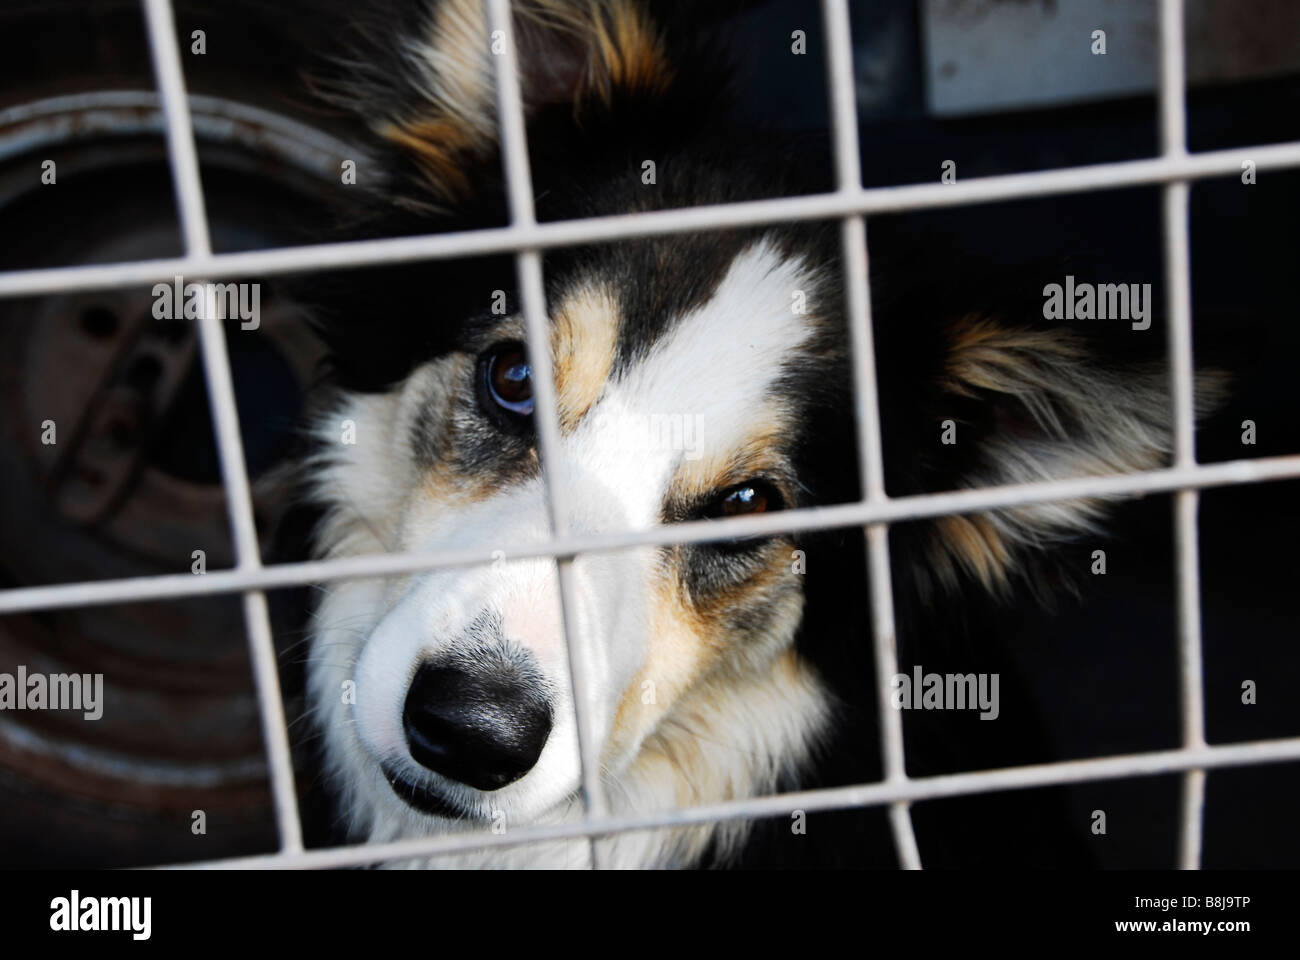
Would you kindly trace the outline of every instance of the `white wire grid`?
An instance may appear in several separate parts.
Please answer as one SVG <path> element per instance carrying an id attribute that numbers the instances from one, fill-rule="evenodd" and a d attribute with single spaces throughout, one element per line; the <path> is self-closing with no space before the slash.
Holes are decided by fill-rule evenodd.
<path id="1" fill-rule="evenodd" d="M 549 557 L 556 559 L 565 623 L 571 622 L 573 556 L 646 544 L 679 544 L 736 536 L 855 526 L 865 527 L 884 771 L 881 782 L 738 800 L 635 816 L 611 816 L 602 795 L 586 703 L 586 656 L 566 629 L 578 722 L 585 816 L 579 822 L 515 828 L 504 834 L 464 834 L 304 851 L 265 589 L 492 562 L 488 548 L 345 558 L 262 567 L 223 331 L 217 319 L 199 320 L 200 341 L 235 546 L 236 566 L 201 576 L 181 574 L 0 590 L 0 613 L 238 592 L 243 598 L 280 841 L 278 853 L 194 864 L 211 867 L 339 867 L 568 838 L 588 838 L 597 867 L 595 838 L 625 831 L 886 804 L 901 865 L 921 867 L 910 815 L 912 801 L 1110 778 L 1182 772 L 1179 866 L 1199 868 L 1206 770 L 1300 759 L 1300 737 L 1210 746 L 1204 736 L 1197 513 L 1202 488 L 1300 477 L 1300 455 L 1202 465 L 1195 462 L 1187 194 L 1192 179 L 1239 174 L 1245 160 L 1261 170 L 1300 166 L 1300 142 L 1189 155 L 1185 143 L 1182 0 L 1160 0 L 1160 156 L 1151 159 L 922 185 L 865 189 L 861 186 L 847 0 L 822 0 L 838 189 L 826 194 L 540 224 L 536 223 L 508 0 L 487 0 L 490 25 L 506 35 L 505 55 L 495 58 L 511 222 L 508 227 L 443 235 L 338 243 L 229 254 L 212 252 L 170 0 L 144 0 L 186 250 L 182 257 L 140 262 L 0 273 L 0 297 L 134 286 L 182 275 L 232 277 L 514 251 L 534 377 L 539 445 L 548 491 L 552 538 L 513 551 L 514 558 Z M 809 219 L 841 219 L 863 497 L 858 503 L 596 536 L 570 534 L 563 487 L 554 482 L 559 445 L 540 251 L 559 246 Z M 1163 185 L 1166 281 L 1170 294 L 1169 354 L 1175 434 L 1173 466 L 1144 472 L 895 498 L 885 496 L 868 281 L 865 215 L 1158 183 Z M 1182 747 L 1178 749 L 920 778 L 905 773 L 901 717 L 889 704 L 888 678 L 898 672 L 887 532 L 891 522 L 1085 496 L 1174 492 Z"/>

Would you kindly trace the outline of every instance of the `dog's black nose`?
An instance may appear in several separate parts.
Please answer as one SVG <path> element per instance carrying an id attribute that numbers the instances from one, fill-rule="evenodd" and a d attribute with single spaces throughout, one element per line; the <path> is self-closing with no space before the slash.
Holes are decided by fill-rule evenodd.
<path id="1" fill-rule="evenodd" d="M 535 765 L 550 732 L 553 717 L 545 690 L 536 678 L 511 671 L 480 672 L 447 665 L 424 664 L 412 682 L 404 706 L 403 723 L 411 755 L 421 766 L 484 791 L 496 790 L 522 777 Z"/>

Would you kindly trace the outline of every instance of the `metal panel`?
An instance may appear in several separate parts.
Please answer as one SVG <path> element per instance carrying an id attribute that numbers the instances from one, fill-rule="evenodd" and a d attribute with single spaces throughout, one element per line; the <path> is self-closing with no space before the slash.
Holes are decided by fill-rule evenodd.
<path id="1" fill-rule="evenodd" d="M 1149 0 L 926 0 L 922 20 L 927 101 L 932 114 L 957 115 L 1030 108 L 1154 92 L 1161 48 L 1157 4 Z M 1300 71 L 1300 6 L 1288 0 L 1189 0 L 1187 7 L 1187 77 L 1191 85 L 1262 77 Z M 1105 31 L 1105 55 L 1093 54 L 1093 31 Z"/>

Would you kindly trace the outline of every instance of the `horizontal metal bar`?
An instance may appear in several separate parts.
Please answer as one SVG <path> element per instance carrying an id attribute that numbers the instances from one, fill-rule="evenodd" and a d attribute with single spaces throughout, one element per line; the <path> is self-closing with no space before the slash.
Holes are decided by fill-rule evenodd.
<path id="1" fill-rule="evenodd" d="M 1212 769 L 1300 760 L 1300 737 L 1112 756 L 912 779 L 899 782 L 864 784 L 782 794 L 678 809 L 655 814 L 611 817 L 591 821 L 524 827 L 501 834 L 488 833 L 430 836 L 377 844 L 348 845 L 293 854 L 275 854 L 165 865 L 171 868 L 247 869 L 328 868 L 429 857 L 473 850 L 612 834 L 636 830 L 682 826 L 739 819 L 787 815 L 796 810 L 810 812 L 939 799 L 988 792 L 1176 773 L 1195 768 Z"/>
<path id="2" fill-rule="evenodd" d="M 1100 477 L 1088 477 L 912 496 L 868 503 L 823 506 L 714 521 L 695 521 L 615 534 L 563 537 L 521 546 L 506 558 L 515 560 L 571 556 L 649 545 L 674 545 L 740 537 L 888 523 L 1067 499 L 1160 493 L 1180 489 L 1198 489 L 1300 478 L 1300 454 Z M 124 603 L 290 587 L 305 584 L 398 575 L 416 571 L 492 563 L 494 556 L 486 547 L 421 553 L 381 554 L 270 565 L 256 570 L 219 570 L 200 575 L 174 574 L 18 588 L 0 591 L 0 615 L 33 610 Z"/>
<path id="3" fill-rule="evenodd" d="M 431 259 L 447 259 L 621 240 L 630 238 L 746 227 L 780 222 L 835 219 L 850 215 L 889 213 L 1190 180 L 1240 173 L 1242 161 L 1253 161 L 1258 171 L 1300 166 L 1300 142 L 1202 153 L 971 179 L 951 184 L 930 183 L 820 194 L 411 237 L 309 245 L 256 251 L 0 273 L 0 297 L 118 288 L 169 281 L 176 276 L 227 278 L 352 268 Z"/>

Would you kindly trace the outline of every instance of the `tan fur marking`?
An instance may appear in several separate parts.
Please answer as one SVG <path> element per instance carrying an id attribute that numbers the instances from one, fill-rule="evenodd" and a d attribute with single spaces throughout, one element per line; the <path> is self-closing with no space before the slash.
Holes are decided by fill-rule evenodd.
<path id="1" fill-rule="evenodd" d="M 643 667 L 628 685 L 617 707 L 606 751 L 613 757 L 636 745 L 702 673 L 709 634 L 709 627 L 686 600 L 683 590 L 674 577 L 670 582 L 664 578 L 656 578 L 649 607 L 652 619 L 649 632 L 650 644 Z M 643 703 L 643 688 L 647 682 L 653 684 L 653 704 Z"/>
<path id="2" fill-rule="evenodd" d="M 595 403 L 607 383 L 615 358 L 618 318 L 617 306 L 606 290 L 589 287 L 568 298 L 554 311 L 552 333 L 553 365 L 561 430 L 567 433 L 573 430 Z"/>
<path id="3" fill-rule="evenodd" d="M 704 454 L 697 459 L 682 459 L 671 481 L 672 488 L 688 496 L 703 496 L 724 487 L 741 482 L 773 469 L 777 464 L 773 452 L 784 444 L 792 425 L 787 411 L 779 403 L 769 402 L 755 412 L 748 434 L 738 439 L 730 449 L 722 450 L 705 444 Z M 708 438 L 707 420 L 700 428 Z"/>
<path id="4" fill-rule="evenodd" d="M 1072 363 L 1083 359 L 1083 352 L 1072 336 L 1064 331 L 1045 332 L 1004 327 L 990 320 L 968 318 L 952 329 L 950 335 L 948 361 L 943 386 L 955 394 L 969 397 L 973 389 L 984 389 L 996 392 L 1018 394 L 1042 384 L 1036 381 L 1032 365 L 1025 362 L 1031 358 L 1037 364 Z"/>
<path id="5" fill-rule="evenodd" d="M 594 31 L 591 42 L 593 54 L 602 66 L 607 83 L 601 83 L 595 91 L 607 101 L 613 87 L 634 92 L 660 93 L 671 84 L 673 73 L 664 53 L 662 41 L 641 7 L 628 0 L 605 0 L 591 4 L 590 18 Z"/>
<path id="6" fill-rule="evenodd" d="M 768 599 L 766 595 L 770 587 L 778 590 L 783 586 L 789 586 L 788 578 L 793 576 L 786 563 L 786 552 L 784 548 L 769 547 L 768 565 L 727 589 L 712 592 L 704 599 L 695 601 L 696 614 L 708 625 L 709 636 L 724 637 L 726 633 L 724 622 L 727 615 L 736 610 L 756 606 Z"/>
<path id="7" fill-rule="evenodd" d="M 641 3 L 636 0 L 529 0 L 514 4 L 516 16 L 540 28 L 566 35 L 584 47 L 585 62 L 583 75 L 573 91 L 575 106 L 592 97 L 608 104 L 614 91 L 620 89 L 634 93 L 661 93 L 672 83 L 674 72 L 665 52 L 662 37 Z"/>
<path id="8" fill-rule="evenodd" d="M 452 200 L 469 192 L 469 180 L 464 171 L 467 156 L 472 143 L 464 127 L 451 120 L 441 119 L 424 121 L 414 120 L 388 124 L 380 129 L 379 134 L 408 152 L 426 178 L 430 187 L 443 199 Z"/>
<path id="9" fill-rule="evenodd" d="M 707 762 L 716 747 L 727 745 L 701 743 L 694 731 L 713 728 L 713 716 L 721 705 L 742 696 L 748 688 L 769 684 L 778 689 L 795 690 L 809 681 L 806 670 L 793 649 L 787 649 L 772 661 L 767 671 L 756 673 L 740 682 L 720 677 L 709 678 L 699 683 L 674 711 L 672 724 L 658 730 L 645 744 L 637 763 L 654 764 L 656 760 L 667 761 L 677 769 L 671 779 L 677 790 L 677 803 L 690 806 L 707 798 L 711 802 L 725 801 L 748 795 L 752 785 L 728 780 L 718 784 L 718 772 Z"/>
<path id="10" fill-rule="evenodd" d="M 647 739 L 632 764 L 618 780 L 622 804 L 629 809 L 647 812 L 741 797 L 764 795 L 778 788 L 780 773 L 803 766 L 828 719 L 828 700 L 819 678 L 792 650 L 786 649 L 741 678 L 714 677 L 693 687 L 673 709 L 673 713 Z M 719 825 L 676 829 L 660 838 L 661 854 L 655 866 L 692 866 L 710 845 L 723 860 L 738 850 L 749 830 L 748 822 L 736 821 Z M 629 834 L 606 842 L 608 853 L 629 842 Z"/>
<path id="11" fill-rule="evenodd" d="M 786 605 L 788 616 L 776 615 L 773 632 L 785 643 L 792 637 L 802 605 L 800 591 L 786 580 L 790 575 L 784 548 L 773 549 L 767 565 L 731 588 L 693 599 L 677 573 L 682 562 L 682 550 L 674 547 L 663 561 L 666 574 L 658 577 L 650 606 L 654 620 L 648 635 L 653 639 L 643 667 L 624 692 L 617 709 L 610 742 L 612 752 L 642 739 L 673 706 L 674 701 L 703 683 L 727 683 L 747 674 L 773 654 L 773 650 L 750 637 L 738 638 L 726 625 L 732 611 L 768 604 Z M 753 417 L 750 433 L 725 452 L 713 451 L 696 460 L 682 459 L 671 481 L 672 488 L 687 496 L 701 496 L 776 468 L 773 450 L 779 448 L 790 428 L 790 416 L 779 404 L 769 403 Z M 642 704 L 643 684 L 654 682 L 656 704 Z M 783 587 L 788 588 L 788 596 L 780 596 Z"/>
<path id="12" fill-rule="evenodd" d="M 658 577 L 652 588 L 650 642 L 644 665 L 622 694 L 612 726 L 607 755 L 612 759 L 638 743 L 667 716 L 677 714 L 677 701 L 709 684 L 720 690 L 764 670 L 770 659 L 781 652 L 793 637 L 802 609 L 802 593 L 786 579 L 793 576 L 787 569 L 784 549 L 773 549 L 768 565 L 727 591 L 711 594 L 702 603 L 689 596 L 685 585 L 676 575 L 681 551 L 676 548 L 664 562 L 671 575 Z M 734 611 L 774 603 L 780 608 L 774 618 L 770 637 L 739 636 L 727 626 L 727 616 Z M 653 683 L 654 704 L 643 703 L 645 682 Z M 782 586 L 790 589 L 781 597 Z"/>
<path id="13" fill-rule="evenodd" d="M 480 0 L 445 0 L 437 5 L 423 56 L 425 76 L 422 104 L 417 114 L 375 121 L 376 132 L 411 154 L 436 197 L 449 203 L 463 198 L 472 187 L 464 171 L 468 164 L 495 148 L 497 133 L 495 90 L 488 28 Z M 517 21 L 535 27 L 545 48 L 547 33 L 577 41 L 584 61 L 572 94 L 576 114 L 584 101 L 593 99 L 608 104 L 615 90 L 654 94 L 665 91 L 675 75 L 665 53 L 662 37 L 643 8 L 632 0 L 516 0 L 511 6 Z M 522 63 L 526 108 L 530 89 L 527 62 Z M 544 47 L 534 57 L 551 55 Z"/>
<path id="14" fill-rule="evenodd" d="M 461 507 L 486 500 L 498 492 L 490 477 L 485 477 L 473 483 L 469 482 L 465 476 L 454 472 L 443 464 L 439 464 L 427 473 L 417 493 L 421 499 L 452 507 Z"/>
<path id="15" fill-rule="evenodd" d="M 975 576 L 986 589 L 995 591 L 1003 589 L 1007 585 L 1012 559 L 1009 549 L 990 518 L 986 514 L 947 516 L 937 521 L 940 541 L 944 550 L 969 572 Z"/>
<path id="16" fill-rule="evenodd" d="M 453 412 L 461 386 L 469 376 L 474 364 L 471 357 L 458 353 L 445 356 L 436 361 L 437 372 L 431 376 L 416 376 L 409 383 L 406 405 L 412 411 L 436 411 L 436 416 L 423 419 L 428 434 L 424 440 L 439 450 L 451 450 L 456 438 L 456 422 Z M 455 470 L 450 460 L 440 456 L 431 464 L 421 468 L 404 503 L 404 511 L 415 509 L 428 510 L 431 504 L 440 510 L 460 508 L 489 498 L 497 492 L 494 476 L 481 473 L 462 474 Z M 411 427 L 405 424 L 396 434 L 396 442 L 403 445 L 409 444 Z M 406 450 L 394 450 L 394 457 L 402 456 Z M 405 543 L 407 550 L 414 545 Z"/>
<path id="17" fill-rule="evenodd" d="M 684 806 L 735 799 L 771 789 L 774 770 L 757 769 L 748 764 L 721 762 L 728 750 L 744 750 L 744 744 L 701 738 L 701 732 L 719 729 L 719 719 L 729 713 L 743 713 L 744 702 L 765 702 L 773 709 L 791 709 L 815 691 L 820 691 L 819 681 L 793 649 L 785 649 L 762 668 L 741 678 L 714 676 L 694 686 L 675 708 L 671 717 L 647 738 L 628 777 L 643 777 L 662 767 L 662 772 L 652 774 L 657 780 L 673 784 L 676 805 Z"/>
<path id="18" fill-rule="evenodd" d="M 1167 373 L 1162 364 L 1141 364 L 1114 370 L 1094 359 L 1076 333 L 1066 329 L 1038 330 L 1003 326 L 988 317 L 968 316 L 949 326 L 947 363 L 939 384 L 951 395 L 1006 403 L 987 394 L 1000 394 L 1019 403 L 1035 423 L 1000 424 L 981 440 L 982 464 L 958 483 L 971 486 L 1034 482 L 1061 477 L 1115 474 L 1150 468 L 1166 460 L 1172 444 L 1167 391 Z M 977 515 L 935 519 L 929 570 L 941 583 L 955 588 L 963 571 L 993 592 L 1004 592 L 1027 552 L 1085 530 L 1093 530 L 1105 512 L 1105 498 L 1083 498 L 1053 503 L 1024 505 Z M 1197 414 L 1208 413 L 1220 396 L 1219 376 L 1210 370 L 1197 373 Z"/>

